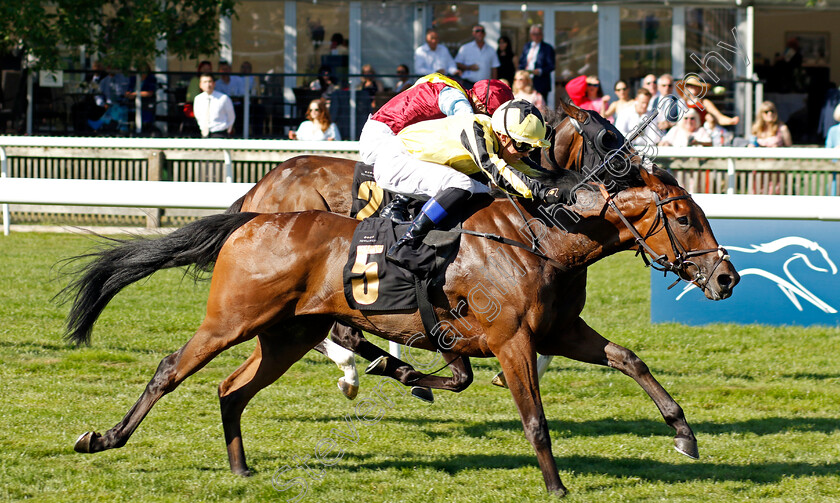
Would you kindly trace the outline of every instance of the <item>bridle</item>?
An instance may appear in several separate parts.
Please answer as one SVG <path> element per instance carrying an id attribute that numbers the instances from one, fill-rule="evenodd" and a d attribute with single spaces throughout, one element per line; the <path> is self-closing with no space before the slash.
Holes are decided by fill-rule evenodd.
<path id="1" fill-rule="evenodd" d="M 663 272 L 665 276 L 669 272 L 677 273 L 678 279 L 667 288 L 672 288 L 681 281 L 686 281 L 704 290 L 715 271 L 723 262 L 729 262 L 730 258 L 726 250 L 721 246 L 711 249 L 687 251 L 674 233 L 663 209 L 664 205 L 679 200 L 692 199 L 688 194 L 660 199 L 659 195 L 654 192 L 654 200 L 656 207 L 656 217 L 644 238 L 632 224 L 621 212 L 603 185 L 598 186 L 606 201 L 606 204 L 616 212 L 622 222 L 632 234 L 637 245 L 637 255 L 641 255 L 646 266 Z M 665 254 L 658 254 L 646 243 L 647 239 L 657 232 L 660 220 L 666 231 L 675 259 L 671 262 Z M 715 252 L 718 257 L 708 277 L 703 274 L 701 269 L 691 258 Z M 681 273 L 688 274 L 687 266 L 693 266 L 696 271 L 690 280 L 682 277 Z"/>

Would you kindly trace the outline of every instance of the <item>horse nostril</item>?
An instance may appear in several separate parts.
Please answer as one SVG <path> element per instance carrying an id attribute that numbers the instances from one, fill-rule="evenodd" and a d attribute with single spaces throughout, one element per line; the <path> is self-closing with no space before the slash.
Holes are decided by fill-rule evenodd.
<path id="1" fill-rule="evenodd" d="M 726 274 L 722 274 L 718 276 L 717 281 L 720 287 L 725 289 L 729 288 L 732 283 L 732 279 L 730 275 Z"/>

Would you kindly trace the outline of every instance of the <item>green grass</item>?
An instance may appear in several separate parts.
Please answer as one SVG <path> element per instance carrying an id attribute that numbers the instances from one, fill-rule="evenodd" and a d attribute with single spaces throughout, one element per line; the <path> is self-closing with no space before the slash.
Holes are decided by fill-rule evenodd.
<path id="1" fill-rule="evenodd" d="M 297 491 L 277 492 L 272 487 L 272 474 L 285 465 L 296 465 L 295 457 L 314 456 L 318 440 L 328 438 L 361 399 L 369 397 L 379 378 L 364 376 L 358 402 L 346 401 L 334 386 L 340 372 L 320 354 L 310 353 L 252 401 L 243 418 L 246 453 L 255 475 L 245 480 L 228 471 L 215 386 L 247 357 L 254 345 L 250 342 L 225 352 L 157 404 L 125 447 L 88 456 L 73 452 L 75 437 L 88 430 L 104 431 L 114 425 L 137 399 L 162 357 L 182 346 L 202 319 L 208 284 L 183 280 L 180 271 L 165 271 L 125 290 L 110 305 L 95 328 L 91 347 L 75 349 L 61 341 L 61 325 L 66 311 L 49 300 L 63 285 L 52 266 L 58 259 L 80 253 L 91 245 L 90 239 L 64 235 L 13 234 L 0 240 L 3 267 L 0 273 L 0 474 L 0 499 L 45 501 L 284 501 Z M 613 370 L 556 359 L 541 385 L 554 449 L 569 501 L 773 501 L 820 502 L 840 499 L 840 329 L 725 325 L 690 327 L 673 324 L 651 326 L 648 320 L 648 272 L 628 253 L 602 261 L 592 269 L 585 319 L 608 338 L 634 350 L 681 405 L 699 440 L 701 459 L 695 462 L 673 451 L 672 434 L 650 400 L 633 381 Z M 344 456 L 317 480 L 310 479 L 305 501 L 503 502 L 548 500 L 532 448 L 525 439 L 509 392 L 488 384 L 498 367 L 496 360 L 473 360 L 477 380 L 462 394 L 438 392 L 433 406 L 390 392 L 395 404 L 376 424 L 358 424 L 359 441 L 338 440 Z M 282 478 L 307 477 L 301 467 Z"/>

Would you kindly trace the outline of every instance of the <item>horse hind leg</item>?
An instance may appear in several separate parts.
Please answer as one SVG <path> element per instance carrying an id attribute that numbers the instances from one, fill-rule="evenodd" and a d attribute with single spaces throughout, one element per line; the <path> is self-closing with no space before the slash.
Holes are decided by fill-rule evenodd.
<path id="1" fill-rule="evenodd" d="M 313 348 L 334 362 L 345 374 L 338 379 L 337 385 L 342 394 L 350 400 L 355 399 L 358 393 L 360 384 L 355 363 L 355 357 L 353 352 L 333 342 L 328 339 L 324 339 Z"/>
<path id="2" fill-rule="evenodd" d="M 537 361 L 537 365 L 538 381 L 541 382 L 550 364 L 553 359 L 553 355 L 539 355 Z M 499 371 L 492 379 L 491 384 L 501 387 L 507 388 L 506 380 L 503 372 Z"/>
<path id="3" fill-rule="evenodd" d="M 274 382 L 287 371 L 289 367 L 315 346 L 318 340 L 326 330 L 318 328 L 309 319 L 306 323 L 300 323 L 291 328 L 277 329 L 259 334 L 257 348 L 246 361 L 220 384 L 218 391 L 224 432 L 231 471 L 237 475 L 250 476 L 250 471 L 247 467 L 241 430 L 241 416 L 248 402 L 262 389 Z"/>
<path id="4" fill-rule="evenodd" d="M 332 328 L 332 339 L 343 347 L 348 349 L 372 362 L 365 371 L 369 374 L 385 376 L 400 380 L 397 372 L 409 372 L 414 371 L 413 367 L 388 353 L 365 338 L 361 330 L 336 322 Z M 429 387 L 414 385 L 411 391 L 412 396 L 430 403 L 434 402 L 434 395 Z M 343 383 L 339 382 L 339 386 L 341 389 Z"/>
<path id="5" fill-rule="evenodd" d="M 685 417 L 683 410 L 678 404 L 652 375 L 647 366 L 635 353 L 606 339 L 579 318 L 578 323 L 561 337 L 552 338 L 552 346 L 541 345 L 538 349 L 542 352 L 560 355 L 583 362 L 609 366 L 618 370 L 632 378 L 639 384 L 654 402 L 666 422 L 675 432 L 674 443 L 677 451 L 693 459 L 699 459 L 699 453 L 696 439 Z"/>
<path id="6" fill-rule="evenodd" d="M 199 370 L 217 355 L 226 349 L 251 338 L 253 335 L 231 332 L 222 324 L 208 318 L 189 341 L 182 348 L 162 359 L 154 375 L 138 400 L 119 423 L 103 434 L 91 431 L 80 436 L 75 444 L 74 449 L 81 453 L 93 453 L 124 446 L 133 433 L 157 401 L 166 394 L 176 389 L 178 385 L 195 372 Z"/>

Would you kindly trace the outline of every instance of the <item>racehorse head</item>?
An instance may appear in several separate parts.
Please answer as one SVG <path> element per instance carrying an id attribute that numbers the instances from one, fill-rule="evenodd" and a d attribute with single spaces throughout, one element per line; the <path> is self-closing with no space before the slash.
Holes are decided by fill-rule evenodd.
<path id="1" fill-rule="evenodd" d="M 650 192 L 650 198 L 644 210 L 645 215 L 637 225 L 640 233 L 647 229 L 643 236 L 644 241 L 654 254 L 651 260 L 653 267 L 675 272 L 680 278 L 693 284 L 702 289 L 706 297 L 712 300 L 720 300 L 729 297 L 740 276 L 730 262 L 726 251 L 716 240 L 704 212 L 670 174 L 655 167 L 652 173 L 643 168 L 637 170 Z"/>
<path id="2" fill-rule="evenodd" d="M 589 172 L 597 167 L 615 152 L 620 152 L 627 156 L 631 150 L 624 148 L 624 137 L 610 122 L 595 112 L 582 109 L 569 102 L 561 100 L 556 111 L 546 112 L 546 122 L 551 135 L 551 145 L 548 150 L 542 152 L 540 162 L 543 168 L 553 171 L 564 169 L 582 172 Z"/>

